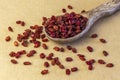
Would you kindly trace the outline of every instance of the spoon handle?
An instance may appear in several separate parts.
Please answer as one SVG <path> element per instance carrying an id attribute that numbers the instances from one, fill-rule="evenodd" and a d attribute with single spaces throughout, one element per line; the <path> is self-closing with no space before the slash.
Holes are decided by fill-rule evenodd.
<path id="1" fill-rule="evenodd" d="M 113 0 L 109 2 L 108 2 L 97 7 L 89 12 L 89 18 L 91 19 L 92 23 L 93 23 L 99 19 L 99 18 L 109 15 L 113 14 L 115 12 L 120 9 L 120 0 Z"/>

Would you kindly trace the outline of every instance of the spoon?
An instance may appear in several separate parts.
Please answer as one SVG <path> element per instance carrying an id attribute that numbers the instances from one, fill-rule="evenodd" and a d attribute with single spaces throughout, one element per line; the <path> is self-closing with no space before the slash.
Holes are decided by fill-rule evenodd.
<path id="1" fill-rule="evenodd" d="M 106 3 L 99 6 L 94 9 L 91 10 L 84 14 L 86 14 L 87 15 L 88 21 L 85 29 L 80 33 L 72 37 L 64 39 L 60 38 L 53 38 L 46 33 L 48 32 L 46 32 L 44 27 L 44 31 L 43 29 L 44 33 L 48 36 L 47 37 L 54 41 L 62 43 L 65 43 L 74 41 L 81 37 L 86 33 L 88 32 L 88 31 L 97 20 L 105 16 L 111 15 L 120 9 L 120 0 L 113 0 L 111 1 Z"/>

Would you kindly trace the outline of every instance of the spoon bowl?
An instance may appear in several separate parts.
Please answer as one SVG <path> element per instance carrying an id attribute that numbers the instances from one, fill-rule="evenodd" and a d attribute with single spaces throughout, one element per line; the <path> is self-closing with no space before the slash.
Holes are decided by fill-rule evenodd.
<path id="1" fill-rule="evenodd" d="M 84 35 L 90 28 L 90 21 L 88 21 L 87 24 L 88 25 L 85 30 L 78 34 L 72 37 L 66 38 L 53 38 L 50 36 L 49 35 L 45 30 L 45 28 L 43 28 L 43 30 L 46 36 L 50 39 L 56 42 L 62 43 L 66 43 L 74 41 L 78 39 Z"/>
<path id="2" fill-rule="evenodd" d="M 84 34 L 88 32 L 88 31 L 97 20 L 105 16 L 112 15 L 112 14 L 120 9 L 120 0 L 113 0 L 111 1 L 106 3 L 99 6 L 94 9 L 91 10 L 84 14 L 88 15 L 87 16 L 88 20 L 86 26 L 86 27 L 83 31 L 72 37 L 66 38 L 54 38 L 50 36 L 49 35 L 46 31 L 44 27 L 43 30 L 47 37 L 52 40 L 56 42 L 62 43 L 66 43 L 74 41 L 78 39 L 84 35 Z"/>

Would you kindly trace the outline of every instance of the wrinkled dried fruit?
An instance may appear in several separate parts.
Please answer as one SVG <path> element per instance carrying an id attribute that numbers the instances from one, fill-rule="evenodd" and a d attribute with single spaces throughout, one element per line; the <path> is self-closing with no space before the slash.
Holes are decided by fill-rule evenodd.
<path id="1" fill-rule="evenodd" d="M 55 61 L 56 65 L 61 65 L 61 62 L 58 60 Z"/>
<path id="2" fill-rule="evenodd" d="M 106 62 L 104 60 L 100 59 L 98 61 L 99 64 L 106 64 Z"/>
<path id="3" fill-rule="evenodd" d="M 30 57 L 31 57 L 35 54 L 29 53 L 25 56 Z"/>
<path id="4" fill-rule="evenodd" d="M 52 57 L 54 56 L 54 53 L 51 53 L 47 56 Z"/>
<path id="5" fill-rule="evenodd" d="M 93 52 L 93 48 L 91 46 L 87 46 L 87 49 L 89 52 Z"/>
<path id="6" fill-rule="evenodd" d="M 81 13 L 85 13 L 87 11 L 83 10 L 82 9 Z"/>
<path id="7" fill-rule="evenodd" d="M 68 62 L 70 62 L 74 60 L 70 57 L 67 57 L 66 60 Z"/>
<path id="8" fill-rule="evenodd" d="M 97 34 L 93 34 L 92 33 L 91 38 L 97 38 L 99 36 Z"/>
<path id="9" fill-rule="evenodd" d="M 107 51 L 103 50 L 103 54 L 104 56 L 108 56 L 109 55 Z"/>
<path id="10" fill-rule="evenodd" d="M 66 13 L 66 9 L 64 7 L 62 10 L 63 13 Z"/>
<path id="11" fill-rule="evenodd" d="M 23 38 L 23 35 L 19 34 L 17 36 L 17 40 L 20 42 L 22 42 Z"/>
<path id="12" fill-rule="evenodd" d="M 99 39 L 101 43 L 106 43 L 108 42 L 104 39 L 103 38 Z"/>
<path id="13" fill-rule="evenodd" d="M 55 60 L 52 60 L 51 63 L 53 66 L 56 64 Z"/>
<path id="14" fill-rule="evenodd" d="M 70 69 L 72 70 L 70 71 L 74 72 L 78 71 L 78 68 L 76 67 L 74 67 Z"/>
<path id="15" fill-rule="evenodd" d="M 51 60 L 54 59 L 50 56 L 47 56 L 46 58 L 47 60 Z"/>
<path id="16" fill-rule="evenodd" d="M 66 69 L 66 75 L 70 75 L 71 74 L 70 69 Z"/>
<path id="17" fill-rule="evenodd" d="M 40 47 L 41 43 L 40 41 L 35 41 L 34 44 L 34 48 L 36 48 Z"/>
<path id="18" fill-rule="evenodd" d="M 86 61 L 86 59 L 84 55 L 80 54 L 77 55 L 81 61 Z"/>
<path id="19" fill-rule="evenodd" d="M 14 46 L 19 46 L 19 43 L 16 41 L 14 41 Z"/>
<path id="20" fill-rule="evenodd" d="M 84 57 L 80 57 L 78 58 L 82 61 L 86 61 L 86 58 Z"/>
<path id="21" fill-rule="evenodd" d="M 106 64 L 106 67 L 110 67 L 108 68 L 114 67 L 114 64 L 113 63 L 110 63 Z"/>
<path id="22" fill-rule="evenodd" d="M 26 50 L 22 50 L 20 51 L 22 56 L 23 53 L 24 54 L 26 54 Z"/>
<path id="23" fill-rule="evenodd" d="M 88 68 L 88 70 L 93 70 L 93 66 L 91 65 L 89 65 Z"/>
<path id="24" fill-rule="evenodd" d="M 30 53 L 34 54 L 37 53 L 36 50 L 30 50 L 29 54 Z"/>
<path id="25" fill-rule="evenodd" d="M 56 57 L 52 59 L 54 60 L 56 65 L 60 65 L 61 64 L 58 57 Z"/>
<path id="26" fill-rule="evenodd" d="M 48 62 L 44 62 L 44 65 L 45 67 L 49 67 L 50 66 Z"/>
<path id="27" fill-rule="evenodd" d="M 7 42 L 11 40 L 11 37 L 10 36 L 6 36 L 5 40 L 7 41 Z"/>
<path id="28" fill-rule="evenodd" d="M 93 59 L 86 61 L 86 64 L 89 65 L 93 65 L 94 62 L 95 64 L 95 60 Z"/>
<path id="29" fill-rule="evenodd" d="M 64 65 L 60 64 L 59 67 L 61 69 L 65 69 Z"/>
<path id="30" fill-rule="evenodd" d="M 21 55 L 18 51 L 15 55 L 15 58 L 20 58 L 21 56 Z"/>
<path id="31" fill-rule="evenodd" d="M 41 39 L 43 39 L 47 36 L 44 34 L 43 34 L 41 35 Z"/>
<path id="32" fill-rule="evenodd" d="M 19 20 L 15 22 L 17 23 L 15 24 L 21 24 L 21 21 Z"/>
<path id="33" fill-rule="evenodd" d="M 49 40 L 45 38 L 43 38 L 42 41 L 44 42 L 48 42 Z"/>
<path id="34" fill-rule="evenodd" d="M 11 62 L 14 64 L 18 64 L 18 63 L 15 59 L 11 59 Z"/>
<path id="35" fill-rule="evenodd" d="M 42 46 L 44 49 L 48 49 L 48 46 L 46 44 L 42 44 Z"/>
<path id="36" fill-rule="evenodd" d="M 72 9 L 74 8 L 70 5 L 66 6 L 69 8 L 67 9 Z"/>
<path id="37" fill-rule="evenodd" d="M 24 40 L 23 39 L 22 46 L 27 47 L 28 47 L 28 41 Z"/>
<path id="38" fill-rule="evenodd" d="M 76 48 L 72 48 L 72 52 L 75 53 L 77 53 L 77 49 Z"/>
<path id="39" fill-rule="evenodd" d="M 31 65 L 32 63 L 28 61 L 23 62 L 24 65 Z"/>
<path id="40" fill-rule="evenodd" d="M 42 17 L 43 21 L 47 21 L 47 18 L 46 17 Z"/>
<path id="41" fill-rule="evenodd" d="M 63 52 L 65 51 L 64 48 L 60 48 L 60 51 Z"/>
<path id="42" fill-rule="evenodd" d="M 9 26 L 8 29 L 10 32 L 13 32 L 13 30 L 11 26 Z"/>
<path id="43" fill-rule="evenodd" d="M 52 59 L 51 64 L 54 66 L 56 64 L 54 59 L 53 61 Z"/>
<path id="44" fill-rule="evenodd" d="M 15 54 L 17 54 L 13 51 L 12 50 L 9 54 L 10 57 L 15 57 Z"/>
<path id="45" fill-rule="evenodd" d="M 40 53 L 40 58 L 43 59 L 47 56 L 43 53 Z"/>
<path id="46" fill-rule="evenodd" d="M 77 56 L 82 57 L 86 57 L 82 54 L 77 54 Z"/>
<path id="47" fill-rule="evenodd" d="M 49 71 L 45 69 L 46 70 L 42 70 L 41 73 L 43 75 L 45 75 L 49 73 Z"/>
<path id="48" fill-rule="evenodd" d="M 25 56 L 30 57 L 35 56 L 33 55 L 37 52 L 34 50 L 30 50 L 28 54 Z"/>
<path id="49" fill-rule="evenodd" d="M 53 48 L 55 51 L 60 51 L 60 48 L 56 46 Z"/>
<path id="50" fill-rule="evenodd" d="M 23 20 L 21 23 L 21 26 L 25 26 L 25 22 Z"/>
<path id="51" fill-rule="evenodd" d="M 67 48 L 68 50 L 72 50 L 72 47 L 68 45 Z"/>

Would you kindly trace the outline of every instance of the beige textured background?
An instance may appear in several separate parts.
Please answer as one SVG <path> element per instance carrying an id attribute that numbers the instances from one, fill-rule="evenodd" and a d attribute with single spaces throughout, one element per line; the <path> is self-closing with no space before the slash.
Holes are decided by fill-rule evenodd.
<path id="1" fill-rule="evenodd" d="M 49 50 L 43 50 L 42 48 L 36 49 L 39 53 L 34 56 L 35 57 L 27 58 L 24 56 L 18 60 L 19 64 L 18 65 L 14 65 L 10 63 L 10 59 L 11 59 L 8 55 L 11 50 L 17 51 L 23 49 L 30 50 L 34 48 L 31 44 L 28 48 L 21 47 L 23 46 L 15 47 L 13 46 L 13 42 L 16 38 L 17 33 L 22 33 L 24 29 L 29 27 L 31 25 L 37 24 L 41 25 L 41 18 L 42 16 L 46 16 L 48 17 L 52 15 L 53 14 L 57 15 L 61 14 L 61 9 L 66 7 L 69 4 L 73 6 L 75 10 L 71 10 L 79 13 L 82 9 L 89 10 L 103 3 L 110 0 L 0 0 L 0 80 L 76 80 L 120 80 L 120 42 L 119 44 L 120 38 L 120 12 L 118 12 L 111 16 L 98 21 L 89 32 L 86 36 L 72 44 L 73 46 L 77 48 L 79 53 L 81 53 L 85 54 L 88 59 L 93 58 L 98 59 L 102 58 L 108 62 L 113 62 L 115 65 L 115 67 L 110 69 L 102 65 L 95 64 L 95 70 L 91 71 L 87 71 L 87 66 L 83 63 L 73 54 L 69 51 L 65 50 L 67 51 L 63 54 L 56 52 L 55 56 L 59 56 L 63 64 L 65 64 L 66 68 L 75 67 L 73 66 L 78 66 L 80 70 L 79 72 L 73 73 L 69 76 L 65 76 L 65 71 L 63 70 L 58 69 L 58 67 L 49 67 L 50 73 L 51 74 L 43 76 L 39 73 L 43 68 L 44 70 L 43 63 L 46 60 L 40 60 L 38 56 L 40 52 L 45 52 L 46 54 L 50 52 L 54 52 L 51 48 L 56 45 L 62 46 L 59 44 L 55 43 L 51 41 L 48 43 L 49 47 Z M 21 26 L 15 24 L 16 19 L 17 20 L 24 20 L 27 24 L 24 28 L 20 27 Z M 85 47 L 89 45 L 93 46 L 95 50 L 93 53 L 89 54 Z M 66 63 L 64 60 L 66 56 L 70 56 L 75 59 L 74 60 L 74 61 L 70 63 Z M 23 67 L 22 62 L 26 60 L 32 61 L 33 65 L 31 66 L 24 66 Z M 93 39 L 89 39 L 89 35 L 93 33 L 99 33 L 99 38 Z M 6 35 L 10 35 L 13 39 L 8 43 L 6 43 L 4 39 Z M 102 50 L 107 50 L 110 54 L 109 56 L 105 58 L 102 54 Z M 100 43 L 98 39 L 103 38 L 107 39 L 108 43 L 104 44 Z M 14 30 L 14 33 L 8 32 L 7 28 L 8 26 L 12 26 Z"/>

